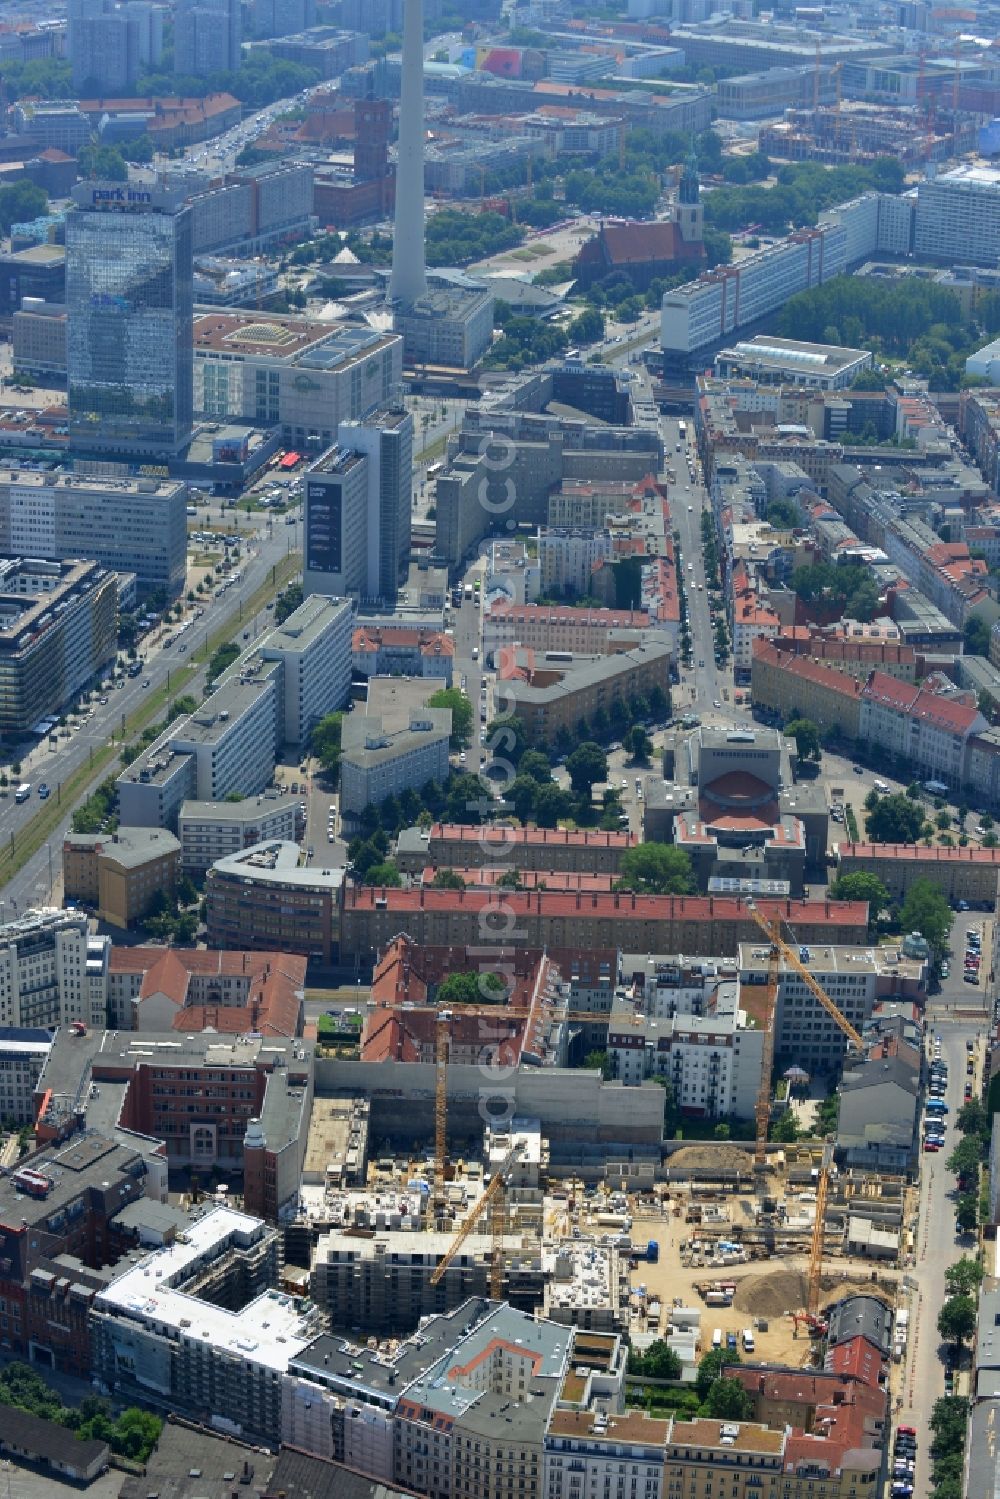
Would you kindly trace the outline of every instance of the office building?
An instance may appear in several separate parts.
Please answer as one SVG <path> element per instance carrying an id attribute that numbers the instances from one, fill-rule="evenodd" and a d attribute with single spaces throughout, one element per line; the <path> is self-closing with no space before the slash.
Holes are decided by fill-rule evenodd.
<path id="1" fill-rule="evenodd" d="M 300 753 L 318 719 L 345 706 L 350 690 L 350 659 L 353 612 L 344 599 L 309 598 L 295 612 L 252 647 L 194 714 L 176 721 L 118 777 L 120 819 L 124 826 L 175 827 L 182 803 L 187 800 L 222 801 L 232 793 L 256 797 L 271 781 L 279 748 L 286 743 Z"/>
<path id="2" fill-rule="evenodd" d="M 307 596 L 317 593 L 367 599 L 368 565 L 369 462 L 366 456 L 339 446 L 308 474 L 305 487 L 303 588 Z"/>
<path id="3" fill-rule="evenodd" d="M 279 1233 L 251 1215 L 219 1206 L 189 1225 L 183 1238 L 124 1269 L 95 1300 L 92 1316 L 95 1376 L 121 1400 L 152 1403 L 209 1425 L 221 1419 L 234 1432 L 268 1444 L 280 1438 L 282 1378 L 292 1357 L 304 1350 L 319 1330 L 317 1310 L 276 1290 L 282 1258 Z M 156 1284 L 156 1297 L 149 1298 L 149 1283 Z"/>
<path id="4" fill-rule="evenodd" d="M 410 550 L 413 475 L 413 416 L 401 406 L 378 410 L 365 420 L 342 422 L 337 439 L 348 450 L 366 455 L 368 465 L 369 498 L 366 513 L 367 545 L 366 590 L 369 597 L 377 597 L 390 608 L 395 604 L 398 587 L 406 580 Z"/>
<path id="5" fill-rule="evenodd" d="M 341 424 L 336 447 L 306 478 L 306 489 L 303 586 L 307 594 L 335 594 L 394 607 L 399 584 L 406 581 L 412 501 L 412 416 L 400 407 L 378 412 L 367 420 Z"/>
<path id="6" fill-rule="evenodd" d="M 351 648 L 354 620 L 353 606 L 348 600 L 323 595 L 309 597 L 279 626 L 270 631 L 258 648 L 261 661 L 281 663 L 278 741 L 301 752 L 307 747 L 312 730 L 322 717 L 346 706 L 350 693 L 351 669 Z"/>
<path id="7" fill-rule="evenodd" d="M 138 1031 L 95 1030 L 83 1035 L 59 1031 L 38 1086 L 44 1105 L 35 1130 L 39 1139 L 58 1140 L 92 1128 L 121 1137 L 145 1153 L 149 1174 L 166 1188 L 169 1171 L 218 1170 L 230 1181 L 242 1174 L 244 1204 L 272 1222 L 297 1201 L 313 1096 L 311 1043 L 294 1035 L 301 1026 L 304 962 L 272 950 L 261 953 L 259 965 L 251 954 L 119 947 L 112 954 L 121 978 L 126 1017 L 138 1011 Z M 164 1030 L 148 1029 L 144 1023 L 147 1009 L 166 1013 Z M 253 1172 L 246 1170 L 245 1151 L 250 1130 L 254 1132 Z M 253 1033 L 255 1021 L 265 1033 Z"/>
<path id="8" fill-rule="evenodd" d="M 206 918 L 210 942 L 215 945 L 267 949 L 302 954 L 327 966 L 338 961 L 340 942 L 340 905 L 345 869 L 299 866 L 300 850 L 296 843 L 266 842 L 216 861 L 209 869 L 205 884 Z"/>
<path id="9" fill-rule="evenodd" d="M 67 12 L 68 25 L 67 50 L 72 67 L 73 85 L 78 92 L 113 96 L 127 93 L 134 84 L 140 71 L 153 69 L 160 61 L 163 40 L 162 7 L 147 0 L 131 0 L 127 4 L 117 0 L 69 0 Z"/>
<path id="10" fill-rule="evenodd" d="M 76 694 L 99 678 L 117 656 L 118 584 L 114 575 L 94 561 L 53 562 L 10 558 L 0 561 L 0 734 L 12 741 L 24 738 L 44 719 L 59 717 Z"/>
<path id="11" fill-rule="evenodd" d="M 240 0 L 177 0 L 174 15 L 174 69 L 179 75 L 202 78 L 219 73 L 236 71 L 241 63 L 242 11 Z"/>
<path id="12" fill-rule="evenodd" d="M 74 190 L 75 209 L 67 217 L 66 298 L 68 313 L 68 401 L 71 445 L 76 453 L 162 460 L 176 456 L 190 437 L 192 422 L 192 251 L 190 210 L 165 190 L 89 181 Z"/>
<path id="13" fill-rule="evenodd" d="M 365 421 L 342 424 L 336 449 L 306 477 L 304 589 L 307 595 L 314 593 L 335 594 L 394 606 L 399 585 L 406 579 L 410 542 L 413 430 L 412 417 L 402 409 L 391 408 Z"/>
<path id="14" fill-rule="evenodd" d="M 189 198 L 192 212 L 192 243 L 195 254 L 228 253 L 243 257 L 265 254 L 274 244 L 286 242 L 308 231 L 313 225 L 313 170 L 309 162 L 279 159 L 248 167 L 237 167 L 220 182 L 206 173 L 193 173 L 188 165 L 182 163 L 169 178 L 177 181 Z M 215 96 L 228 102 L 229 95 Z"/>
<path id="15" fill-rule="evenodd" d="M 294 34 L 285 33 L 262 44 L 272 57 L 315 70 L 323 80 L 337 79 L 352 67 L 367 62 L 370 50 L 367 30 L 352 32 L 332 26 L 315 26 L 308 30 Z"/>
<path id="16" fill-rule="evenodd" d="M 443 784 L 449 773 L 449 744 L 452 720 L 451 709 L 410 708 L 404 722 L 391 726 L 378 715 L 356 712 L 345 718 L 342 731 L 342 752 L 340 766 L 340 807 L 345 823 L 355 823 L 366 806 L 379 803 L 408 789 L 419 790 L 432 780 Z"/>
<path id="17" fill-rule="evenodd" d="M 840 938 L 831 932 L 825 938 L 804 943 L 803 962 L 855 1029 L 862 1032 L 878 1003 L 896 1000 L 912 1004 L 924 1001 L 929 968 L 926 958 L 906 957 L 900 947 L 868 947 L 862 939 L 850 946 L 840 945 Z M 840 1028 L 822 1008 L 798 971 L 781 959 L 774 1042 L 775 1056 L 793 1056 L 810 1072 L 830 1073 L 842 1064 L 848 1043 Z M 768 981 L 769 945 L 751 941 L 739 943 L 737 962 L 741 990 L 749 997 L 754 988 L 762 992 Z"/>
<path id="18" fill-rule="evenodd" d="M 34 1027 L 2 1026 L 0 1030 L 0 1118 L 11 1121 L 17 1126 L 33 1124 L 35 1115 L 34 1092 L 52 1044 L 52 1035 L 46 1028 Z"/>
<path id="19" fill-rule="evenodd" d="M 181 867 L 185 874 L 200 876 L 216 861 L 258 843 L 276 841 L 295 841 L 298 828 L 298 804 L 293 798 L 270 791 L 262 796 L 245 798 L 238 802 L 185 801 L 181 806 L 178 818 L 178 831 L 181 847 Z"/>
<path id="20" fill-rule="evenodd" d="M 116 573 L 133 574 L 141 596 L 158 593 L 169 602 L 182 592 L 185 579 L 187 544 L 186 516 L 187 490 L 183 482 L 160 477 L 108 478 L 65 472 L 20 469 L 9 464 L 0 468 L 0 554 L 22 552 L 29 557 L 61 560 L 88 556 Z"/>
<path id="21" fill-rule="evenodd" d="M 355 678 L 393 676 L 440 678 L 444 686 L 451 686 L 455 651 L 454 637 L 449 633 L 427 627 L 366 621 L 355 628 L 352 641 L 352 671 Z"/>
<path id="22" fill-rule="evenodd" d="M 103 1028 L 107 1017 L 107 991 L 110 938 L 89 936 L 86 916 L 75 912 L 47 909 L 30 912 L 0 927 L 0 1027 L 67 1027 L 74 1022 Z"/>
<path id="23" fill-rule="evenodd" d="M 198 316 L 194 325 L 194 408 L 209 418 L 236 418 L 281 429 L 283 441 L 296 450 L 317 453 L 336 441 L 343 422 L 365 420 L 380 405 L 395 398 L 402 378 L 402 340 L 395 334 L 295 317 L 266 317 L 250 312 L 218 311 Z M 400 423 L 400 439 L 413 424 L 406 416 Z"/>
<path id="24" fill-rule="evenodd" d="M 394 328 L 402 336 L 404 357 L 407 366 L 430 365 L 468 371 L 478 364 L 490 347 L 493 333 L 494 298 L 487 284 L 458 271 L 430 273 L 426 290 L 413 300 L 399 305 L 395 315 Z"/>
<path id="25" fill-rule="evenodd" d="M 67 833 L 63 846 L 64 895 L 67 900 L 77 900 L 94 907 L 99 921 L 127 930 L 140 922 L 153 906 L 164 900 L 169 904 L 174 896 L 180 869 L 180 842 L 167 830 L 134 827 L 120 829 L 112 834 L 91 834 Z"/>

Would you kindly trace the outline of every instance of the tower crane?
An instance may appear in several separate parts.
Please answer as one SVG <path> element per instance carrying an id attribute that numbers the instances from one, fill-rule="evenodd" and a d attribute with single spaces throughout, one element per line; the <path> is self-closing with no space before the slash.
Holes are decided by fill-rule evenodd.
<path id="1" fill-rule="evenodd" d="M 490 1268 L 490 1291 L 492 1299 L 500 1299 L 502 1292 L 503 1264 L 503 1239 L 505 1223 L 504 1199 L 507 1176 L 520 1148 L 514 1145 L 491 1178 L 483 1194 L 470 1210 L 443 1257 L 430 1276 L 430 1285 L 437 1286 L 484 1214 L 488 1212 L 491 1241 Z"/>
<path id="2" fill-rule="evenodd" d="M 798 954 L 780 934 L 780 916 L 770 922 L 761 914 L 753 901 L 747 901 L 747 907 L 752 918 L 771 943 L 771 955 L 773 962 L 777 953 L 799 974 L 822 1006 L 831 1016 L 847 1038 L 851 1047 L 859 1053 L 863 1050 L 863 1038 L 810 972 Z M 817 1183 L 816 1206 L 808 1270 L 807 1323 L 815 1328 L 820 1293 L 826 1206 L 828 1197 L 832 1150 L 829 1142 L 825 1147 Z M 771 1011 L 771 1045 L 773 1053 L 773 1011 Z M 758 1152 L 760 1148 L 759 1141 L 760 1118 L 758 1113 Z M 769 1086 L 769 1072 L 766 1080 Z"/>
<path id="3" fill-rule="evenodd" d="M 766 989 L 761 1082 L 755 1109 L 756 1128 L 755 1169 L 763 1169 L 766 1165 L 766 1149 L 771 1110 L 771 1078 L 774 1054 L 774 1033 L 780 966 L 780 950 L 777 943 L 770 941 L 768 975 Z"/>
<path id="4" fill-rule="evenodd" d="M 447 1071 L 449 1051 L 449 1025 L 452 1012 L 445 1010 L 438 1012 L 436 1019 L 435 1048 L 435 1147 L 434 1166 L 435 1170 L 433 1212 L 430 1218 L 437 1218 L 443 1209 L 448 1168 L 447 1155 Z"/>

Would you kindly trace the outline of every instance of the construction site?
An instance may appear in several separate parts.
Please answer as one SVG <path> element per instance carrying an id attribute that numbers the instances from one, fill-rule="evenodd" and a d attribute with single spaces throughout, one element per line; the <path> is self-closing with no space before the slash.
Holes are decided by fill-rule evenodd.
<path id="1" fill-rule="evenodd" d="M 663 1142 L 659 1167 L 639 1190 L 626 1165 L 597 1181 L 558 1169 L 539 1119 L 516 1118 L 451 1152 L 448 1087 L 450 1010 L 437 1016 L 433 1144 L 418 1155 L 372 1146 L 367 1099 L 316 1099 L 297 1220 L 286 1228 L 286 1259 L 308 1272 L 311 1297 L 324 1312 L 331 1330 L 389 1338 L 407 1337 L 425 1316 L 454 1308 L 470 1295 L 488 1295 L 582 1330 L 619 1332 L 639 1351 L 661 1338 L 678 1354 L 685 1380 L 693 1380 L 699 1359 L 712 1347 L 735 1347 L 755 1362 L 806 1367 L 824 1360 L 830 1307 L 858 1293 L 892 1311 L 901 1297 L 887 1366 L 905 1354 L 917 1189 L 906 1174 L 872 1173 L 834 1161 L 833 1145 L 819 1138 L 784 1147 L 768 1139 L 775 1106 L 772 1081 L 775 1004 L 780 963 L 793 967 L 845 1035 L 849 1057 L 864 1053 L 866 1042 L 811 974 L 797 949 L 757 912 L 753 916 L 770 943 L 762 1077 L 753 1141 Z"/>

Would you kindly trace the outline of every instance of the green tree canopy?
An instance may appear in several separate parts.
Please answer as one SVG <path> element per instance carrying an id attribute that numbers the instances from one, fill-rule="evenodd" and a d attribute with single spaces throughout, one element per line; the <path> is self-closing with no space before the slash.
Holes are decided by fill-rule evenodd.
<path id="1" fill-rule="evenodd" d="M 453 749 L 464 749 L 470 744 L 473 719 L 473 712 L 470 700 L 459 688 L 452 687 L 438 690 L 427 699 L 427 707 L 450 709 L 452 713 L 452 726 L 450 742 Z"/>
<path id="2" fill-rule="evenodd" d="M 433 887 L 457 890 L 462 890 L 466 888 L 465 881 L 461 875 L 453 869 L 441 867 L 435 871 L 432 881 Z"/>
<path id="3" fill-rule="evenodd" d="M 364 883 L 369 886 L 378 887 L 397 888 L 402 885 L 402 878 L 396 864 L 391 860 L 387 860 L 370 866 L 364 878 Z"/>
<path id="4" fill-rule="evenodd" d="M 503 980 L 497 973 L 490 971 L 479 973 L 464 971 L 449 974 L 439 986 L 435 996 L 435 1004 L 442 1006 L 477 1005 L 502 1003 L 506 997 L 507 990 Z"/>
<path id="5" fill-rule="evenodd" d="M 889 905 L 889 894 L 882 881 L 872 873 L 865 871 L 857 871 L 838 876 L 830 887 L 830 898 L 840 901 L 866 901 L 869 906 L 869 920 L 873 921 L 878 912 Z"/>
<path id="6" fill-rule="evenodd" d="M 795 740 L 798 755 L 801 760 L 819 760 L 822 753 L 820 732 L 818 726 L 809 719 L 799 718 L 787 724 L 784 730 L 784 735 Z"/>
<path id="7" fill-rule="evenodd" d="M 723 1421 L 745 1421 L 752 1418 L 754 1409 L 753 1398 L 738 1380 L 720 1377 L 710 1387 L 704 1403 L 704 1414 Z"/>
<path id="8" fill-rule="evenodd" d="M 963 633 L 966 653 L 975 656 L 985 657 L 989 655 L 990 627 L 981 617 L 973 615 L 966 623 Z"/>
<path id="9" fill-rule="evenodd" d="M 944 1340 L 953 1342 L 960 1346 L 974 1331 L 976 1320 L 976 1303 L 971 1295 L 953 1295 L 946 1300 L 940 1309 L 937 1320 L 937 1330 Z"/>
<path id="10" fill-rule="evenodd" d="M 324 716 L 313 728 L 310 739 L 311 750 L 327 773 L 334 774 L 338 771 L 341 754 L 344 713 L 339 711 Z"/>
<path id="11" fill-rule="evenodd" d="M 663 1339 L 657 1339 L 641 1354 L 636 1349 L 630 1350 L 628 1361 L 628 1374 L 641 1375 L 652 1379 L 669 1380 L 679 1380 L 682 1372 L 681 1360 Z"/>
<path id="12" fill-rule="evenodd" d="M 28 222 L 45 214 L 48 208 L 48 197 L 45 191 L 26 180 L 0 188 L 0 233 L 7 235 L 13 223 Z"/>
<path id="13" fill-rule="evenodd" d="M 867 833 L 870 840 L 876 843 L 915 843 L 919 837 L 924 820 L 923 809 L 903 793 L 895 793 L 884 797 L 877 796 L 867 815 Z"/>
<path id="14" fill-rule="evenodd" d="M 984 1275 L 984 1270 L 981 1262 L 968 1256 L 964 1256 L 946 1269 L 944 1275 L 946 1289 L 949 1297 L 958 1296 L 971 1296 L 977 1292 Z"/>
<path id="15" fill-rule="evenodd" d="M 690 858 L 684 850 L 672 845 L 656 843 L 645 843 L 626 850 L 621 859 L 619 879 L 615 888 L 647 894 L 666 894 L 683 895 L 693 893 L 695 886 Z"/>
<path id="16" fill-rule="evenodd" d="M 712 1387 L 720 1378 L 724 1366 L 742 1363 L 739 1353 L 733 1349 L 722 1348 L 710 1350 L 704 1354 L 699 1362 L 696 1377 L 696 1389 L 700 1398 L 704 1400 Z"/>
<path id="17" fill-rule="evenodd" d="M 793 499 L 776 499 L 769 504 L 766 513 L 767 522 L 776 529 L 783 530 L 793 529 L 802 525 L 802 517 L 800 509 Z"/>
<path id="18" fill-rule="evenodd" d="M 936 957 L 940 959 L 946 953 L 948 940 L 953 920 L 953 913 L 946 898 L 938 886 L 928 879 L 923 878 L 914 882 L 907 893 L 900 912 L 900 922 L 905 933 L 919 931 L 927 941 Z"/>
<path id="19" fill-rule="evenodd" d="M 590 740 L 578 745 L 566 760 L 566 769 L 570 777 L 572 788 L 579 795 L 589 796 L 595 783 L 607 780 L 608 771 L 606 754 L 601 746 Z"/>

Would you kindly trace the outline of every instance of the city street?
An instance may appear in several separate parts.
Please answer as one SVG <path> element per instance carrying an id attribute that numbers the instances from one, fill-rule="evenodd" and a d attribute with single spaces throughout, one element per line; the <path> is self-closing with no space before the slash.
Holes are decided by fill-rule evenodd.
<path id="1" fill-rule="evenodd" d="M 935 1401 L 943 1395 L 946 1346 L 941 1343 L 936 1326 L 938 1314 L 945 1299 L 944 1270 L 964 1253 L 974 1253 L 974 1239 L 957 1236 L 955 1226 L 956 1181 L 944 1164 L 959 1137 L 953 1121 L 961 1105 L 966 1072 L 966 1039 L 975 1037 L 978 1029 L 973 1022 L 936 1019 L 931 1008 L 928 1013 L 928 1055 L 933 1056 L 934 1034 L 941 1036 L 942 1056 L 948 1067 L 946 1146 L 936 1155 L 921 1155 L 920 1205 L 917 1226 L 916 1263 L 913 1273 L 918 1289 L 910 1301 L 911 1320 L 901 1404 L 895 1415 L 895 1423 L 913 1425 L 918 1433 L 918 1450 L 914 1489 L 918 1499 L 930 1492 L 930 1416 Z"/>
<path id="2" fill-rule="evenodd" d="M 108 742 L 112 734 L 120 738 L 122 721 L 138 708 L 150 692 L 165 684 L 175 696 L 203 689 L 205 666 L 194 666 L 174 649 L 150 651 L 142 676 L 126 679 L 123 689 L 109 691 L 107 705 L 94 704 L 91 719 L 51 751 L 45 738 L 21 760 L 21 780 L 32 784 L 32 793 L 24 803 L 18 805 L 11 794 L 0 802 L 0 844 L 15 837 L 39 811 L 37 788 L 44 781 L 58 798 L 61 784 Z M 244 556 L 240 584 L 205 604 L 205 614 L 192 629 L 192 647 L 200 645 L 204 635 L 212 635 L 223 625 L 231 625 L 236 637 L 240 623 L 252 639 L 273 620 L 270 612 L 262 609 L 256 618 L 244 613 L 245 605 L 289 550 L 284 526 L 274 526 L 269 534 L 266 526 L 250 548 L 257 554 Z M 44 846 L 5 884 L 0 919 L 11 919 L 31 906 L 48 902 L 61 860 L 61 841 L 69 825 L 73 808 L 67 805 L 65 818 Z M 117 759 L 95 776 L 94 785 L 120 769 Z"/>

